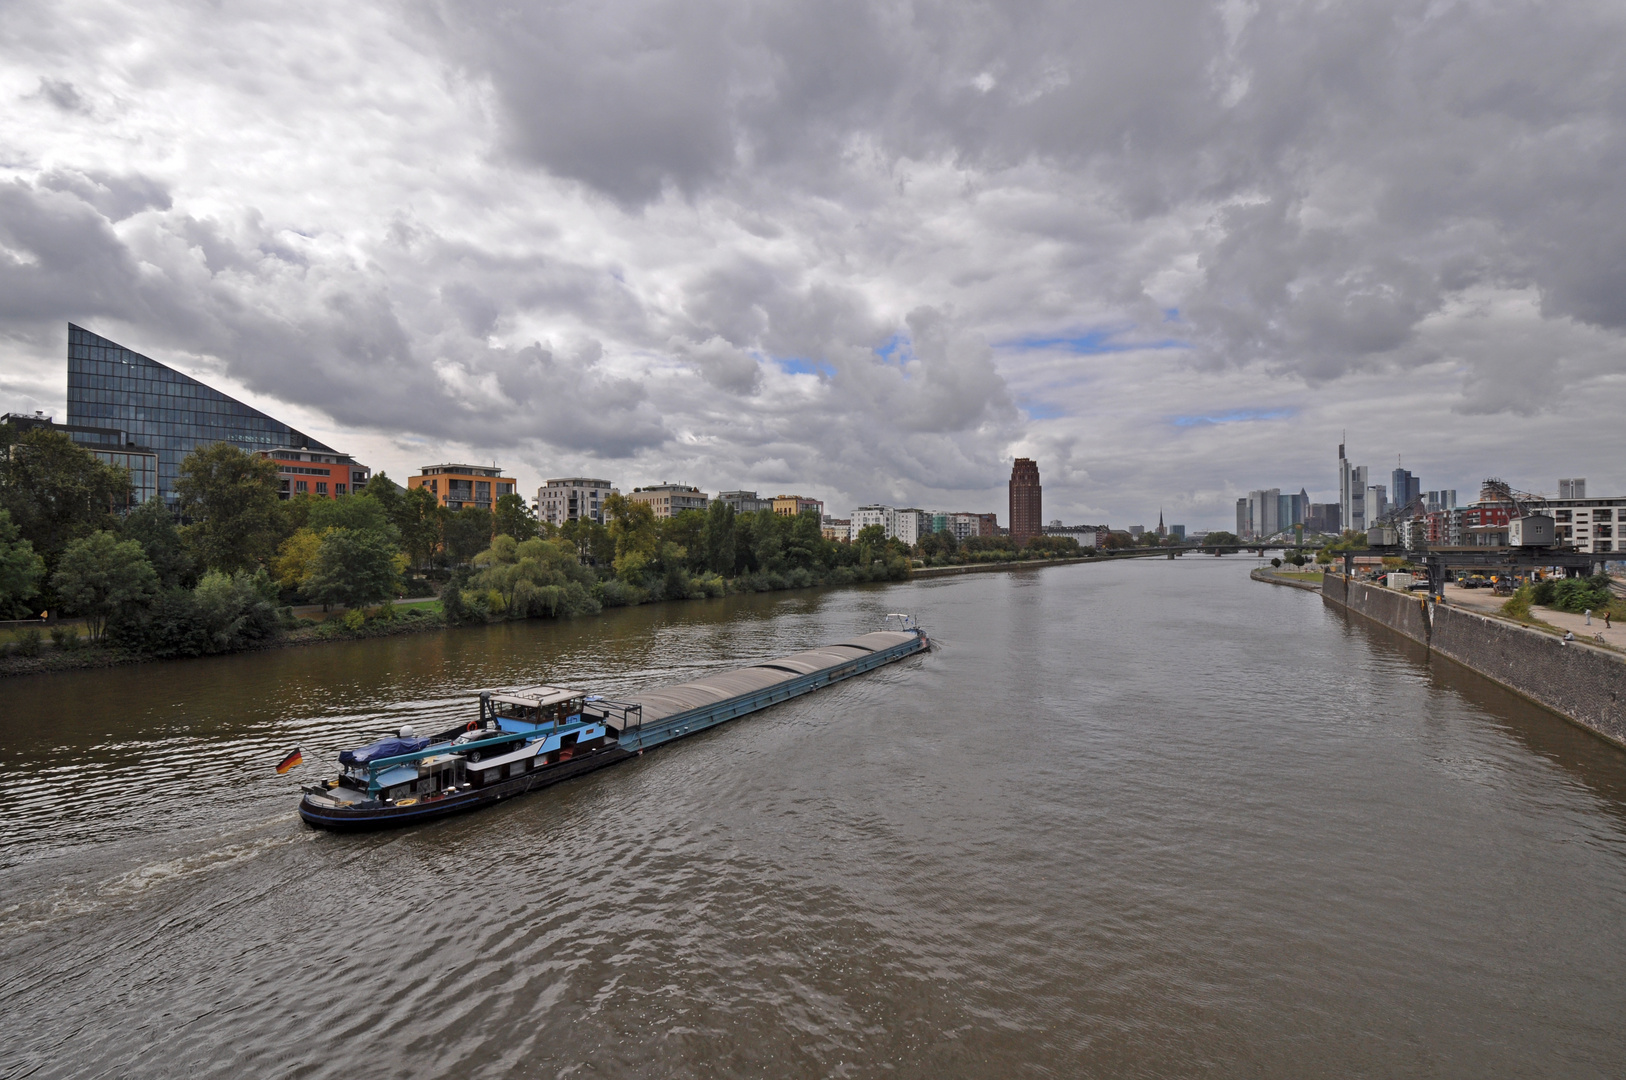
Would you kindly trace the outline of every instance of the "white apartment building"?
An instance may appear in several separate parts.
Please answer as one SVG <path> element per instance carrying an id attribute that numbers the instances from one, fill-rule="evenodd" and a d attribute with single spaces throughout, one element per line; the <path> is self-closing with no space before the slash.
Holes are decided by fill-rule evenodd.
<path id="1" fill-rule="evenodd" d="M 536 509 L 539 520 L 557 526 L 571 520 L 591 520 L 604 525 L 603 500 L 616 491 L 609 480 L 579 477 L 547 479 L 537 493 Z"/>
<path id="2" fill-rule="evenodd" d="M 628 496 L 633 501 L 650 505 L 657 519 L 667 519 L 686 510 L 707 511 L 710 501 L 708 495 L 694 486 L 662 482 L 661 484 L 637 488 Z"/>
<path id="3" fill-rule="evenodd" d="M 1579 551 L 1590 553 L 1616 553 L 1621 551 L 1621 537 L 1617 531 L 1626 519 L 1626 498 L 1589 498 L 1549 499 L 1545 509 L 1555 520 L 1555 538 L 1559 544 L 1572 546 Z M 1584 480 L 1575 482 L 1585 485 Z"/>
<path id="4" fill-rule="evenodd" d="M 896 508 L 880 504 L 873 504 L 856 508 L 851 517 L 851 534 L 855 539 L 863 528 L 870 525 L 881 525 L 888 539 L 898 539 L 912 546 L 918 543 L 919 539 L 932 531 L 932 513 L 916 508 Z"/>
<path id="5" fill-rule="evenodd" d="M 894 511 L 894 534 L 897 539 L 911 546 L 917 545 L 922 537 L 932 534 L 932 516 L 930 512 L 916 508 L 901 508 Z"/>

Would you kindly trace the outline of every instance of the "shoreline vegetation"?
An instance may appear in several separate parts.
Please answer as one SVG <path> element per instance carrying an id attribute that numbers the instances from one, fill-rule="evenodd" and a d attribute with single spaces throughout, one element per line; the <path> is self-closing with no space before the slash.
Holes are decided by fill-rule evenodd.
<path id="1" fill-rule="evenodd" d="M 604 504 L 609 524 L 574 520 L 558 528 L 537 520 L 521 495 L 502 495 L 491 508 L 444 509 L 427 489 L 402 489 L 381 472 L 360 492 L 332 498 L 300 495 L 282 500 L 275 463 L 225 443 L 197 448 L 182 461 L 173 507 L 155 499 L 133 507 L 128 473 L 103 464 L 60 432 L 0 427 L 0 619 L 29 620 L 0 632 L 0 675 L 87 668 L 390 635 L 519 619 L 581 617 L 612 607 L 734 594 L 906 580 L 920 567 L 924 576 L 1097 557 L 1070 537 L 1035 536 L 1020 547 L 1007 536 L 957 538 L 943 530 L 911 546 L 870 525 L 849 541 L 825 538 L 819 515 L 738 514 L 725 503 L 659 520 L 649 506 L 614 494 Z M 329 617 L 322 621 L 295 616 L 295 605 L 318 605 Z"/>

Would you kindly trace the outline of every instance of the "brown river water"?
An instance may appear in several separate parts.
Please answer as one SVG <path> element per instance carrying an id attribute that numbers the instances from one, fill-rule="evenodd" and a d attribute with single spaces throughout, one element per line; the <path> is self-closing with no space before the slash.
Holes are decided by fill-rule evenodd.
<path id="1" fill-rule="evenodd" d="M 1189 557 L 654 606 L 559 624 L 541 622 L 0 682 L 0 1076 L 588 1077 L 988 1077 L 1621 1076 L 1626 1042 L 1626 754 L 1306 593 L 1248 581 L 1251 560 Z M 611 694 L 683 679 L 875 630 L 886 611 L 914 611 L 937 649 L 538 794 L 412 830 L 346 837 L 307 830 L 294 815 L 299 785 L 329 771 L 335 752 L 410 721 L 422 729 L 471 714 L 470 688 L 549 680 Z M 297 743 L 307 764 L 280 778 L 272 766 Z"/>

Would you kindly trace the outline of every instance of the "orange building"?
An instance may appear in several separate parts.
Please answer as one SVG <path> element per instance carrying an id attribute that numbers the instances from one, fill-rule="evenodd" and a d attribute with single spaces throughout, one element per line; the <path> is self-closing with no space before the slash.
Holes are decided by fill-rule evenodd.
<path id="1" fill-rule="evenodd" d="M 795 517 L 802 513 L 811 511 L 823 517 L 823 505 L 822 501 L 795 495 L 778 495 L 772 501 L 772 508 L 774 513 L 780 516 Z"/>
<path id="2" fill-rule="evenodd" d="M 444 464 L 422 467 L 419 474 L 409 477 L 407 483 L 408 488 L 424 487 L 435 495 L 440 505 L 452 512 L 468 507 L 493 511 L 497 498 L 515 493 L 517 483 L 515 479 L 503 476 L 501 468 L 475 466 L 460 464 Z"/>
<path id="3" fill-rule="evenodd" d="M 255 452 L 260 456 L 276 463 L 279 475 L 279 498 L 286 500 L 298 495 L 333 498 L 361 491 L 366 485 L 370 476 L 370 468 L 357 464 L 351 456 L 330 451 L 320 451 L 301 448 L 277 448 Z"/>

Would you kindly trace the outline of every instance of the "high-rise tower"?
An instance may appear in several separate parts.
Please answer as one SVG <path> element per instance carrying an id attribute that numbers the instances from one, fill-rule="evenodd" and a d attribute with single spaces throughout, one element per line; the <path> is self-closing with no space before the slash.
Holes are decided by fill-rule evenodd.
<path id="1" fill-rule="evenodd" d="M 1038 466 L 1033 460 L 1026 458 L 1016 458 L 1009 484 L 1009 511 L 1010 533 L 1014 542 L 1020 547 L 1032 537 L 1042 535 L 1042 491 Z"/>

